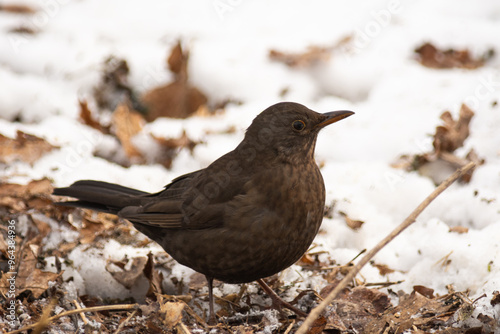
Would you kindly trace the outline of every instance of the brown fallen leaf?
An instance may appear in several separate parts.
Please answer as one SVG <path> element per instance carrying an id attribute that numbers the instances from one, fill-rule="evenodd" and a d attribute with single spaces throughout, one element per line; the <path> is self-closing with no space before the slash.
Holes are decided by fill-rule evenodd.
<path id="1" fill-rule="evenodd" d="M 30 27 L 21 25 L 22 26 L 15 27 L 8 30 L 11 33 L 25 34 L 32 35 L 36 34 L 38 31 Z"/>
<path id="2" fill-rule="evenodd" d="M 144 267 L 143 272 L 149 282 L 149 287 L 148 291 L 146 295 L 148 297 L 154 298 L 158 294 L 162 294 L 162 288 L 163 274 L 154 268 L 155 267 L 153 254 L 149 251 L 147 261 Z"/>
<path id="3" fill-rule="evenodd" d="M 449 232 L 452 232 L 460 234 L 468 233 L 469 229 L 467 227 L 459 226 L 452 226 L 451 228 L 450 226 Z"/>
<path id="4" fill-rule="evenodd" d="M 372 265 L 378 269 L 381 276 L 384 276 L 391 273 L 395 272 L 395 270 L 388 267 L 387 265 L 383 264 L 377 264 L 373 263 Z"/>
<path id="5" fill-rule="evenodd" d="M 16 161 L 21 161 L 32 164 L 45 154 L 55 148 L 44 139 L 23 132 L 18 130 L 15 139 L 4 136 L 0 134 L 0 163 L 10 164 Z"/>
<path id="6" fill-rule="evenodd" d="M 493 306 L 497 306 L 495 305 L 500 304 L 500 295 L 499 291 L 494 291 L 493 294 L 493 296 L 490 302 L 490 304 Z"/>
<path id="7" fill-rule="evenodd" d="M 18 213 L 23 212 L 28 208 L 32 208 L 47 209 L 51 204 L 50 196 L 53 188 L 50 181 L 45 178 L 40 180 L 34 180 L 25 185 L 6 183 L 0 183 L 0 206 L 8 209 L 12 213 Z"/>
<path id="8" fill-rule="evenodd" d="M 160 304 L 160 312 L 165 314 L 163 322 L 170 330 L 182 321 L 182 312 L 186 304 L 182 302 L 171 302 L 169 301 L 163 304 Z"/>
<path id="9" fill-rule="evenodd" d="M 163 138 L 152 135 L 153 139 L 160 145 L 160 152 L 154 161 L 155 163 L 159 163 L 166 167 L 166 168 L 170 168 L 174 159 L 177 155 L 180 150 L 186 148 L 192 153 L 194 148 L 199 142 L 194 141 L 188 137 L 184 130 L 180 137 L 176 138 Z"/>
<path id="10" fill-rule="evenodd" d="M 302 68 L 311 66 L 320 62 L 325 62 L 329 60 L 332 52 L 331 48 L 325 47 L 313 46 L 309 46 L 306 51 L 299 53 L 289 53 L 276 50 L 272 49 L 269 52 L 269 58 L 274 61 L 280 62 L 290 67 L 297 68 Z"/>
<path id="11" fill-rule="evenodd" d="M 18 296 L 26 291 L 30 291 L 34 299 L 38 298 L 49 288 L 49 282 L 54 282 L 61 276 L 63 272 L 55 273 L 44 271 L 36 267 L 39 261 L 39 250 L 40 244 L 43 238 L 40 233 L 31 233 L 31 236 L 27 236 L 28 242 L 24 243 L 18 251 L 16 255 L 16 262 L 18 266 L 16 270 L 9 270 L 16 273 L 14 276 L 10 275 L 3 275 L 0 279 L 0 292 L 4 295 L 9 292 L 10 283 L 8 280 L 15 276 L 15 296 Z"/>
<path id="12" fill-rule="evenodd" d="M 459 114 L 459 118 L 455 121 L 449 111 L 445 111 L 440 117 L 445 124 L 437 127 L 434 137 L 433 146 L 437 155 L 443 152 L 453 152 L 458 148 L 462 147 L 469 134 L 469 125 L 474 113 L 466 104 L 462 104 Z"/>
<path id="13" fill-rule="evenodd" d="M 424 286 L 420 285 L 415 285 L 414 287 L 413 285 L 413 290 L 419 293 L 427 298 L 432 299 L 434 298 L 434 289 L 428 288 Z"/>
<path id="14" fill-rule="evenodd" d="M 439 49 L 430 43 L 425 43 L 414 50 L 418 56 L 418 60 L 423 66 L 431 68 L 442 69 L 456 68 L 475 69 L 484 65 L 484 63 L 494 55 L 494 50 L 490 50 L 480 58 L 474 59 L 471 55 L 468 49 L 462 50 L 449 49 L 444 51 Z"/>
<path id="15" fill-rule="evenodd" d="M 127 156 L 131 161 L 140 163 L 145 160 L 139 150 L 132 144 L 132 138 L 141 131 L 145 122 L 142 116 L 138 113 L 132 110 L 125 104 L 120 104 L 113 113 L 112 118 L 112 128 L 114 133 L 119 140 Z"/>
<path id="16" fill-rule="evenodd" d="M 79 116 L 81 121 L 85 124 L 99 131 L 104 134 L 109 134 L 110 130 L 109 126 L 104 126 L 97 121 L 93 118 L 92 113 L 88 106 L 88 104 L 86 100 L 79 100 L 80 111 L 80 115 Z"/>
<path id="17" fill-rule="evenodd" d="M 353 230 L 358 230 L 364 223 L 364 221 L 351 219 L 347 214 L 343 212 L 339 212 L 339 214 L 343 216 L 346 222 L 347 226 Z"/>
<path id="18" fill-rule="evenodd" d="M 313 323 L 309 329 L 308 334 L 321 334 L 325 328 L 327 324 L 327 319 L 323 316 L 319 316 Z"/>
<path id="19" fill-rule="evenodd" d="M 283 63 L 292 68 L 303 68 L 310 67 L 316 64 L 328 61 L 335 50 L 340 49 L 344 52 L 348 51 L 349 47 L 348 46 L 352 40 L 352 35 L 348 35 L 331 45 L 327 46 L 320 46 L 314 45 L 308 46 L 306 50 L 302 52 L 293 53 L 280 51 L 273 49 L 270 50 L 268 55 L 271 60 Z"/>
<path id="20" fill-rule="evenodd" d="M 470 133 L 469 130 L 469 125 L 474 113 L 467 105 L 462 104 L 459 114 L 458 120 L 454 120 L 450 112 L 446 111 L 439 117 L 443 120 L 444 124 L 436 127 L 436 131 L 433 137 L 433 151 L 414 155 L 401 155 L 398 160 L 391 164 L 392 167 L 404 169 L 408 171 L 417 171 L 422 175 L 428 176 L 437 184 L 444 180 L 447 176 L 457 169 L 462 167 L 471 162 L 475 162 L 478 166 L 484 164 L 485 160 L 478 157 L 474 149 L 471 149 L 464 158 L 458 157 L 454 151 L 463 146 Z M 473 169 L 458 181 L 468 183 L 472 177 Z"/>
<path id="21" fill-rule="evenodd" d="M 1 11 L 18 14 L 32 14 L 37 13 L 35 9 L 27 5 L 21 4 L 0 4 L 0 11 Z"/>
<path id="22" fill-rule="evenodd" d="M 389 297 L 384 293 L 376 289 L 371 289 L 363 286 L 359 286 L 352 289 L 345 289 L 333 302 L 334 308 L 327 315 L 328 327 L 336 329 L 345 328 L 352 328 L 359 332 L 368 333 L 365 329 L 370 323 L 380 318 L 380 315 L 390 308 L 391 304 Z M 319 293 L 322 297 L 326 296 L 332 289 L 324 289 Z"/>
<path id="23" fill-rule="evenodd" d="M 148 262 L 148 258 L 144 257 L 136 257 L 132 259 L 132 263 L 130 269 L 126 270 L 124 268 L 128 261 L 109 261 L 106 265 L 106 269 L 113 277 L 117 281 L 121 284 L 128 289 L 131 289 L 132 287 L 143 273 L 147 262 Z M 111 269 L 110 264 L 114 264 L 123 270 L 120 271 L 115 271 Z"/>
<path id="24" fill-rule="evenodd" d="M 187 68 L 189 56 L 188 52 L 184 52 L 179 41 L 172 50 L 168 60 L 168 65 L 170 69 L 174 74 L 174 82 L 154 88 L 143 95 L 142 100 L 147 109 L 146 120 L 152 121 L 159 117 L 185 118 L 190 116 L 207 103 L 208 99 L 199 89 L 189 84 Z"/>

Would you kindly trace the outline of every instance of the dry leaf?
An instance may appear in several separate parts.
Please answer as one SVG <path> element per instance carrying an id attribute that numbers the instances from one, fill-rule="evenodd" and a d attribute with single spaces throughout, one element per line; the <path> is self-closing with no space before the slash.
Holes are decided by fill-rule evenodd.
<path id="1" fill-rule="evenodd" d="M 411 171 L 417 170 L 422 175 L 430 177 L 436 184 L 440 183 L 450 174 L 457 169 L 467 165 L 470 161 L 475 162 L 478 166 L 484 164 L 485 160 L 478 157 L 472 148 L 464 159 L 455 155 L 455 150 L 462 147 L 469 134 L 469 125 L 474 113 L 467 105 L 462 104 L 460 111 L 458 120 L 454 120 L 450 112 L 446 111 L 439 117 L 443 120 L 444 124 L 436 127 L 436 131 L 434 135 L 433 145 L 434 151 L 411 156 L 407 155 L 401 155 L 397 161 L 391 164 L 392 167 L 404 169 Z M 472 176 L 474 169 L 459 179 L 460 182 L 468 183 Z"/>
<path id="2" fill-rule="evenodd" d="M 490 302 L 490 303 L 492 306 L 496 306 L 496 305 L 500 304 L 500 293 L 498 291 L 494 291 L 493 294 L 493 296 Z"/>
<path id="3" fill-rule="evenodd" d="M 459 226 L 452 226 L 454 227 L 450 227 L 449 232 L 453 232 L 461 234 L 468 233 L 469 229 L 467 227 Z"/>
<path id="4" fill-rule="evenodd" d="M 323 316 L 319 316 L 312 324 L 309 329 L 308 334 L 321 334 L 325 328 L 327 324 L 327 319 Z"/>
<path id="5" fill-rule="evenodd" d="M 106 269 L 113 277 L 117 281 L 128 289 L 132 288 L 132 287 L 143 273 L 145 267 L 148 259 L 144 257 L 136 257 L 131 260 L 132 262 L 131 267 L 128 271 L 124 269 L 126 263 L 122 261 L 107 261 Z M 110 268 L 109 264 L 114 264 L 123 269 L 122 271 L 114 271 Z"/>
<path id="6" fill-rule="evenodd" d="M 41 270 L 36 267 L 38 262 L 37 255 L 39 254 L 34 254 L 33 250 L 36 250 L 43 238 L 38 234 L 33 238 L 20 249 L 17 254 L 16 259 L 18 266 L 17 270 L 17 275 L 15 275 L 15 283 L 16 287 L 15 291 L 15 295 L 18 296 L 22 293 L 29 290 L 35 299 L 40 297 L 49 287 L 49 282 L 56 281 L 63 272 L 58 273 L 46 272 Z M 10 279 L 9 275 L 3 275 L 0 281 L 0 292 L 5 295 L 9 289 L 9 281 L 6 279 Z"/>
<path id="7" fill-rule="evenodd" d="M 347 226 L 353 230 L 358 230 L 364 223 L 364 221 L 358 220 L 354 220 L 350 218 L 347 214 L 343 212 L 339 212 L 339 214 L 343 216 L 346 222 Z"/>
<path id="8" fill-rule="evenodd" d="M 462 104 L 459 114 L 459 118 L 456 122 L 449 111 L 445 111 L 440 117 L 444 121 L 444 125 L 436 127 L 436 132 L 434 136 L 433 146 L 437 154 L 441 152 L 453 152 L 458 148 L 462 147 L 464 142 L 469 137 L 469 125 L 474 113 L 466 104 Z"/>
<path id="9" fill-rule="evenodd" d="M 208 101 L 205 95 L 197 88 L 189 84 L 187 70 L 189 57 L 188 52 L 184 52 L 179 41 L 172 50 L 168 60 L 168 66 L 175 76 L 172 83 L 155 88 L 144 94 L 142 101 L 147 109 L 146 117 L 148 121 L 152 121 L 159 117 L 185 118 L 190 116 L 194 113 Z"/>
<path id="10" fill-rule="evenodd" d="M 149 282 L 149 288 L 146 296 L 153 298 L 157 294 L 162 294 L 162 288 L 163 274 L 155 269 L 155 266 L 153 254 L 150 251 L 148 254 L 147 262 L 143 270 L 144 275 L 145 275 Z"/>
<path id="11" fill-rule="evenodd" d="M 189 55 L 188 52 L 183 52 L 183 50 L 180 41 L 174 46 L 171 52 L 170 56 L 169 56 L 167 61 L 169 70 L 176 75 L 187 76 L 187 67 Z"/>
<path id="12" fill-rule="evenodd" d="M 45 154 L 55 148 L 44 139 L 23 132 L 18 130 L 15 140 L 0 134 L 0 163 L 10 164 L 16 161 L 22 161 L 31 164 L 33 163 Z"/>
<path id="13" fill-rule="evenodd" d="M 156 158 L 154 162 L 159 163 L 166 167 L 166 168 L 170 168 L 174 159 L 178 153 L 181 149 L 186 148 L 192 153 L 195 146 L 200 143 L 192 140 L 188 137 L 184 130 L 180 137 L 176 138 L 163 138 L 152 135 L 153 139 L 160 145 L 160 153 Z"/>
<path id="14" fill-rule="evenodd" d="M 175 81 L 169 84 L 155 88 L 146 93 L 142 98 L 143 103 L 147 108 L 147 112 L 146 117 L 148 121 L 152 121 L 159 117 L 186 118 L 190 116 L 208 101 L 205 95 L 197 88 L 188 84 L 187 81 L 182 80 L 180 81 Z"/>
<path id="15" fill-rule="evenodd" d="M 165 303 L 160 305 L 160 312 L 164 313 L 165 314 L 164 323 L 169 329 L 171 329 L 177 325 L 178 323 L 182 321 L 182 312 L 185 306 L 185 303 L 181 302 L 167 302 Z"/>
<path id="16" fill-rule="evenodd" d="M 113 113 L 112 118 L 112 126 L 114 133 L 119 140 L 126 154 L 129 159 L 143 161 L 142 153 L 132 144 L 132 138 L 141 131 L 145 122 L 142 116 L 138 113 L 132 110 L 125 104 L 120 104 Z"/>
<path id="17" fill-rule="evenodd" d="M 427 298 L 431 299 L 435 298 L 434 295 L 434 290 L 421 285 L 415 285 L 414 287 L 413 285 L 413 290 L 419 293 Z"/>
<path id="18" fill-rule="evenodd" d="M 92 113 L 88 106 L 87 101 L 85 100 L 79 100 L 80 111 L 80 115 L 79 116 L 81 121 L 85 124 L 99 131 L 104 134 L 108 134 L 111 132 L 110 131 L 109 127 L 105 127 L 103 126 L 97 121 L 92 117 Z"/>
<path id="19" fill-rule="evenodd" d="M 400 294 L 399 299 L 399 305 L 393 308 L 387 309 L 382 317 L 376 319 L 368 324 L 364 331 L 367 333 L 379 333 L 380 328 L 386 328 L 387 332 L 396 332 L 401 333 L 408 330 L 420 330 L 426 332 L 437 330 L 456 314 L 465 303 L 464 298 L 458 293 L 449 294 L 442 297 L 430 299 L 420 293 L 414 291 L 410 294 Z M 428 296 L 430 291 L 425 292 Z"/>
<path id="20" fill-rule="evenodd" d="M 34 180 L 26 185 L 13 184 L 7 183 L 0 183 L 0 207 L 8 208 L 10 212 L 23 212 L 28 208 L 35 209 L 33 208 L 45 209 L 49 208 L 52 202 L 49 198 L 53 188 L 50 181 L 45 178 L 40 180 Z"/>
<path id="21" fill-rule="evenodd" d="M 35 9 L 27 5 L 21 4 L 0 4 L 0 11 L 8 12 L 18 14 L 32 14 L 37 13 Z"/>
<path id="22" fill-rule="evenodd" d="M 387 310 L 391 305 L 389 297 L 384 293 L 376 289 L 370 289 L 363 286 L 359 286 L 350 290 L 345 288 L 333 302 L 334 307 L 328 317 L 328 327 L 332 327 L 338 329 L 339 327 L 352 328 L 359 332 L 370 333 L 364 330 L 368 324 L 378 319 L 380 314 Z M 321 290 L 320 295 L 324 298 L 337 284 L 333 284 L 331 288 Z"/>
<path id="23" fill-rule="evenodd" d="M 395 272 L 395 270 L 388 267 L 387 265 L 383 264 L 377 264 L 373 263 L 375 264 L 371 264 L 379 270 L 379 274 L 382 276 L 384 276 L 391 273 Z"/>
<path id="24" fill-rule="evenodd" d="M 300 68 L 309 67 L 316 64 L 320 62 L 325 62 L 329 60 L 332 52 L 331 48 L 328 48 L 316 46 L 309 46 L 305 52 L 299 53 L 290 53 L 279 51 L 273 49 L 269 51 L 269 57 L 271 60 L 281 62 L 290 67 Z"/>
<path id="25" fill-rule="evenodd" d="M 474 59 L 470 54 L 469 50 L 459 50 L 449 49 L 444 51 L 440 50 L 430 43 L 426 43 L 414 50 L 418 55 L 418 61 L 424 66 L 431 68 L 441 69 L 456 68 L 474 69 L 483 66 L 486 61 L 494 55 L 494 51 L 490 50 L 482 57 L 478 59 Z"/>

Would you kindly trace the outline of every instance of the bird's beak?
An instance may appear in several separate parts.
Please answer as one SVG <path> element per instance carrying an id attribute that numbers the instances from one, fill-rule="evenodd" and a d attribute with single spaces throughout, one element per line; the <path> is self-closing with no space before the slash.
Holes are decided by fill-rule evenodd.
<path id="1" fill-rule="evenodd" d="M 339 111 L 334 111 L 321 114 L 326 117 L 326 119 L 318 124 L 317 125 L 316 127 L 321 128 L 322 128 L 330 124 L 334 123 L 350 116 L 354 114 L 354 112 L 347 110 L 337 110 Z"/>

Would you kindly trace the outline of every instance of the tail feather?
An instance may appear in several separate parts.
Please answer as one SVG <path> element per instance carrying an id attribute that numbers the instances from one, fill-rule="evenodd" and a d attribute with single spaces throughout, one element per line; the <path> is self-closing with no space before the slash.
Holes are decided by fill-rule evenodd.
<path id="1" fill-rule="evenodd" d="M 55 188 L 53 194 L 55 195 L 72 197 L 78 199 L 78 201 L 60 202 L 59 205 L 81 207 L 109 213 L 117 214 L 122 208 L 129 206 L 140 206 L 146 199 L 143 197 L 149 193 L 125 187 L 115 184 L 105 182 L 89 180 L 83 180 L 74 183 L 70 186 L 65 188 Z"/>

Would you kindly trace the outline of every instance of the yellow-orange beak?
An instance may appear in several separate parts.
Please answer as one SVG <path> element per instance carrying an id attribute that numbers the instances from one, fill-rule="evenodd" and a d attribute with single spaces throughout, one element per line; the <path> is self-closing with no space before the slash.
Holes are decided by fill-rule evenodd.
<path id="1" fill-rule="evenodd" d="M 354 112 L 347 110 L 337 110 L 339 111 L 335 111 L 324 113 L 322 115 L 327 117 L 327 118 L 316 126 L 317 127 L 322 128 L 330 124 L 334 123 L 350 116 L 354 114 Z"/>

